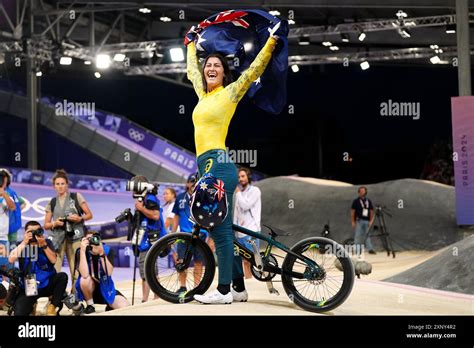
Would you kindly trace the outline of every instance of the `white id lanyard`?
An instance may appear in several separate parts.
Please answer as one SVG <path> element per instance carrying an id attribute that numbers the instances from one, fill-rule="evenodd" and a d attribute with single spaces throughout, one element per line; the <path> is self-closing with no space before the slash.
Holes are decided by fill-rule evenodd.
<path id="1" fill-rule="evenodd" d="M 37 296 L 38 294 L 37 282 L 36 278 L 36 274 L 29 274 L 31 275 L 27 275 L 24 280 L 25 282 L 25 292 L 26 296 Z"/>
<path id="2" fill-rule="evenodd" d="M 368 201 L 365 201 L 365 203 L 360 199 L 358 200 L 360 201 L 362 208 L 362 215 L 363 217 L 367 217 L 369 216 Z"/>

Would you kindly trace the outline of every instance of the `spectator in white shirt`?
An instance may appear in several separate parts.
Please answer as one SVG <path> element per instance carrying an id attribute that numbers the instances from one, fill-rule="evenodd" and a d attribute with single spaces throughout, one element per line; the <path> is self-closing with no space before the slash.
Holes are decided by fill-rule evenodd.
<path id="1" fill-rule="evenodd" d="M 234 223 L 250 230 L 260 232 L 261 228 L 260 224 L 261 218 L 261 192 L 259 188 L 251 184 L 251 173 L 249 169 L 241 167 L 238 172 L 238 176 L 239 184 L 236 189 L 236 193 L 234 196 Z M 250 241 L 253 238 L 240 232 L 236 232 L 236 237 L 239 242 L 253 252 L 253 247 Z M 252 278 L 251 267 L 249 261 L 244 260 L 244 274 L 246 278 Z M 259 250 L 259 239 L 254 239 L 256 244 Z"/>
<path id="2" fill-rule="evenodd" d="M 163 197 L 165 201 L 165 202 L 162 207 L 162 212 L 165 225 L 165 229 L 168 234 L 172 229 L 173 219 L 174 215 L 172 212 L 175 203 L 176 197 L 176 192 L 173 188 L 169 187 L 167 187 L 163 193 Z"/>
<path id="3" fill-rule="evenodd" d="M 14 202 L 10 196 L 7 191 L 8 182 L 9 176 L 8 178 L 8 173 L 3 169 L 0 173 L 0 240 L 8 241 L 9 225 L 9 212 L 15 210 L 16 206 Z"/>

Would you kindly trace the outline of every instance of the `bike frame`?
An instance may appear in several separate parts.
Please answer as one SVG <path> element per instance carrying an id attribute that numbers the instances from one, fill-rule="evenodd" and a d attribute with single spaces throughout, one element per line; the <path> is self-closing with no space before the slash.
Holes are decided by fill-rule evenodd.
<path id="1" fill-rule="evenodd" d="M 317 272 L 321 270 L 318 264 L 314 261 L 303 255 L 300 255 L 292 251 L 285 245 L 277 241 L 273 238 L 262 234 L 258 232 L 250 230 L 238 225 L 233 224 L 231 228 L 235 231 L 240 232 L 257 239 L 267 241 L 267 246 L 264 253 L 264 257 L 270 255 L 272 248 L 275 247 L 291 255 L 307 264 L 313 272 Z M 254 252 L 249 250 L 234 238 L 234 250 L 240 254 L 244 259 L 248 261 L 254 266 L 256 266 Z M 273 273 L 282 274 L 283 270 L 279 267 L 275 267 L 271 265 L 265 265 L 264 271 L 268 271 Z M 199 238 L 199 234 L 201 227 L 195 224 L 192 234 L 193 238 Z M 304 279 L 305 277 L 303 273 L 289 272 L 285 272 L 285 274 L 289 274 L 295 278 Z"/>

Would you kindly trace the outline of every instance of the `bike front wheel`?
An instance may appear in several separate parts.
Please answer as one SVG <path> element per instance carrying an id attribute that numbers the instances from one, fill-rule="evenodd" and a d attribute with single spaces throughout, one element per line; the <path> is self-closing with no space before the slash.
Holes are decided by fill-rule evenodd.
<path id="1" fill-rule="evenodd" d="M 282 267 L 282 281 L 284 289 L 291 300 L 300 307 L 308 311 L 315 312 L 325 312 L 334 309 L 343 303 L 351 293 L 354 281 L 354 267 L 350 258 L 344 248 L 333 240 L 321 237 L 313 237 L 301 241 L 292 247 L 291 251 L 295 253 L 306 257 L 317 264 L 320 271 L 317 275 L 312 271 L 307 262 L 289 254 L 285 257 Z"/>
<path id="2" fill-rule="evenodd" d="M 210 248 L 204 241 L 190 233 L 172 233 L 158 240 L 147 253 L 145 264 L 145 274 L 146 280 L 153 292 L 161 298 L 169 302 L 176 303 L 184 303 L 192 301 L 195 294 L 204 294 L 210 286 L 214 278 L 215 270 L 215 261 L 214 256 Z"/>

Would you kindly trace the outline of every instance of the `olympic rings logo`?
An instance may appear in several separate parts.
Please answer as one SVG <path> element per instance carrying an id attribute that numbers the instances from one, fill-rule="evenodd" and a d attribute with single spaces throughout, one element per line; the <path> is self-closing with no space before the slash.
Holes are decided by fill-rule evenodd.
<path id="1" fill-rule="evenodd" d="M 22 211 L 22 219 L 30 221 L 31 220 L 39 220 L 44 218 L 46 205 L 50 202 L 51 198 L 52 197 L 45 197 L 37 199 L 32 203 L 27 199 L 24 197 L 22 197 L 25 203 L 25 207 Z M 39 214 L 39 216 L 35 217 L 25 216 L 25 213 L 29 212 L 31 210 L 35 213 Z"/>
<path id="2" fill-rule="evenodd" d="M 128 134 L 131 139 L 137 142 L 140 142 L 144 140 L 145 136 L 144 134 L 135 129 L 131 128 L 128 130 Z"/>

